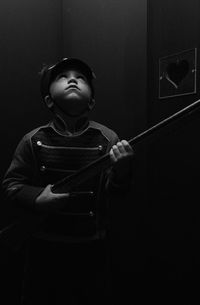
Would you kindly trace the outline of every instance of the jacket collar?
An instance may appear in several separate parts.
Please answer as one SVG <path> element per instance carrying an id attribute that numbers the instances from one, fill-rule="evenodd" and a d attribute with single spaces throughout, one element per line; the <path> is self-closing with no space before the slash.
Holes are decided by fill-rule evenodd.
<path id="1" fill-rule="evenodd" d="M 67 124 L 60 116 L 56 115 L 50 124 L 50 125 L 54 130 L 60 134 L 65 135 L 76 135 L 81 133 L 88 128 L 89 124 L 89 120 L 88 117 L 81 117 L 76 123 L 75 129 L 74 133 L 70 132 L 68 128 Z"/>

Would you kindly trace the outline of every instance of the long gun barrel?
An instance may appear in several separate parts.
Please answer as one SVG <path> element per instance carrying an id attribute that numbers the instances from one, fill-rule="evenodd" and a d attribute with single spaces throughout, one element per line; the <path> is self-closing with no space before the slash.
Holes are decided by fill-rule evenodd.
<path id="1" fill-rule="evenodd" d="M 111 163 L 109 153 L 103 156 L 95 161 L 86 166 L 82 168 L 74 174 L 67 177 L 59 181 L 52 186 L 52 191 L 56 193 L 68 192 L 75 185 L 77 185 L 94 175 L 100 171 L 104 170 L 110 167 Z M 184 108 L 146 130 L 129 140 L 129 145 L 133 146 L 138 143 L 141 142 L 153 134 L 167 126 L 189 115 L 190 115 L 200 107 L 200 100 L 197 101 Z"/>

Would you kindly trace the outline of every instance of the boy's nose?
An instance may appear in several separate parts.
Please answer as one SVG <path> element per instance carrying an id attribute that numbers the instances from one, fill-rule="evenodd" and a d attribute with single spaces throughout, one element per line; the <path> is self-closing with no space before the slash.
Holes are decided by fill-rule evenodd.
<path id="1" fill-rule="evenodd" d="M 77 85 L 77 79 L 73 76 L 69 78 L 68 82 L 69 84 L 72 83 L 76 83 Z"/>

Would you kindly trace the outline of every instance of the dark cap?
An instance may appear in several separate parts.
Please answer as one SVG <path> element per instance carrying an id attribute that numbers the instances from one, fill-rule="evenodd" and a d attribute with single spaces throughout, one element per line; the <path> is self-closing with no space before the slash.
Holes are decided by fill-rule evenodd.
<path id="1" fill-rule="evenodd" d="M 79 59 L 75 58 L 64 58 L 61 60 L 53 65 L 45 65 L 40 73 L 41 75 L 40 89 L 42 97 L 43 98 L 47 95 L 49 94 L 49 87 L 51 83 L 56 77 L 57 75 L 65 69 L 76 68 L 80 70 L 86 77 L 92 90 L 92 95 L 94 95 L 94 90 L 92 82 L 92 80 L 96 78 L 95 74 L 92 70 L 86 63 Z"/>

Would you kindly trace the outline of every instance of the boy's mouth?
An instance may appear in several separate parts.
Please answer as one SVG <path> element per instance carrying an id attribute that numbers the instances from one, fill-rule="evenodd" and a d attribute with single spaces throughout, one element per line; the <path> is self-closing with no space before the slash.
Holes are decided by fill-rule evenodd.
<path id="1" fill-rule="evenodd" d="M 80 90 L 77 86 L 73 85 L 68 86 L 65 90 L 76 89 L 76 90 Z"/>

